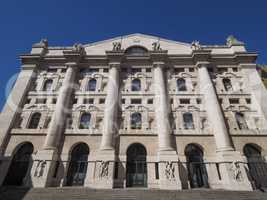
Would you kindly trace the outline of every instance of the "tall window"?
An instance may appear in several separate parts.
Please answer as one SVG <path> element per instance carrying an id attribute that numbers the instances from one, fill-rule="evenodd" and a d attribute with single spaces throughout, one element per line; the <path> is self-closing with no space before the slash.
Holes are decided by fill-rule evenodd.
<path id="1" fill-rule="evenodd" d="M 30 129 L 34 129 L 38 128 L 39 122 L 40 122 L 41 114 L 39 113 L 34 113 L 31 118 L 28 128 Z"/>
<path id="2" fill-rule="evenodd" d="M 53 80 L 51 79 L 47 79 L 49 80 L 46 80 L 44 84 L 43 91 L 51 91 L 52 89 Z"/>
<path id="3" fill-rule="evenodd" d="M 177 87 L 178 91 L 186 91 L 187 90 L 186 86 L 186 82 L 185 79 L 181 78 L 180 77 L 177 81 Z"/>
<path id="4" fill-rule="evenodd" d="M 131 128 L 134 129 L 141 129 L 142 127 L 142 117 L 141 113 L 136 113 L 138 112 L 134 113 L 131 115 Z"/>
<path id="5" fill-rule="evenodd" d="M 194 126 L 193 117 L 192 113 L 185 113 L 183 114 L 184 128 L 187 129 L 194 129 Z"/>
<path id="6" fill-rule="evenodd" d="M 90 125 L 91 114 L 89 113 L 83 113 L 80 120 L 80 124 L 79 128 L 82 129 L 89 129 Z"/>
<path id="7" fill-rule="evenodd" d="M 141 81 L 139 79 L 135 79 L 133 80 L 132 81 L 132 89 L 130 90 L 135 91 L 140 91 L 141 89 Z"/>
<path id="8" fill-rule="evenodd" d="M 92 79 L 90 80 L 89 80 L 87 88 L 87 91 L 95 91 L 96 89 L 96 83 L 97 83 L 96 79 Z"/>
<path id="9" fill-rule="evenodd" d="M 231 80 L 227 78 L 225 78 L 221 81 L 223 81 L 223 84 L 226 91 L 231 91 L 232 89 L 232 87 Z"/>
<path id="10" fill-rule="evenodd" d="M 239 129 L 248 129 L 248 127 L 243 113 L 237 112 L 235 114 L 236 121 L 238 125 Z"/>

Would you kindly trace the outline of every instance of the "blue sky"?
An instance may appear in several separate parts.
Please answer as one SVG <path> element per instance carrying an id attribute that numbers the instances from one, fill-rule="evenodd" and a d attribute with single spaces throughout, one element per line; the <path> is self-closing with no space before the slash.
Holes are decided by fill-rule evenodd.
<path id="1" fill-rule="evenodd" d="M 189 0 L 185 1 L 179 0 L 99 0 L 95 1 L 91 0 L 47 0 L 43 1 L 33 0 L 2 0 L 0 6 L 0 40 L 1 44 L 0 61 L 1 68 L 0 79 L 0 107 L 1 109 L 5 101 L 5 90 L 7 82 L 15 73 L 19 72 L 20 64 L 18 55 L 29 52 L 31 48 L 32 43 L 38 42 L 42 38 L 47 38 L 51 46 L 57 46 L 72 45 L 76 42 L 87 43 L 110 38 L 117 36 L 135 33 L 141 33 L 154 35 L 183 42 L 190 42 L 194 40 L 198 40 L 203 44 L 224 44 L 227 36 L 231 34 L 235 35 L 238 39 L 245 42 L 249 51 L 259 52 L 258 63 L 267 63 L 267 47 L 266 43 L 267 31 L 267 17 L 266 13 L 267 1 L 263 0 L 255 0 L 251 1 L 241 0 Z"/>

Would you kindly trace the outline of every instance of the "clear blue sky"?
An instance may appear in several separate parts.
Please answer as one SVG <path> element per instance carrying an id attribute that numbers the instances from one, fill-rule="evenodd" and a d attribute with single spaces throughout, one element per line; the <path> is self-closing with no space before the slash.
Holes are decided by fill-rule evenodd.
<path id="1" fill-rule="evenodd" d="M 19 71 L 20 63 L 17 55 L 29 52 L 31 47 L 32 43 L 40 41 L 41 38 L 47 38 L 51 46 L 57 46 L 72 45 L 76 42 L 87 43 L 110 38 L 117 36 L 134 33 L 142 33 L 155 35 L 174 40 L 185 42 L 190 42 L 194 40 L 198 40 L 203 44 L 224 44 L 227 36 L 231 34 L 235 35 L 240 40 L 245 41 L 248 50 L 255 51 L 259 53 L 258 63 L 267 63 L 267 47 L 266 43 L 267 33 L 267 0 L 216 0 L 131 0 L 57 0 L 2 0 L 0 6 L 0 40 L 1 44 L 0 63 L 1 67 L 0 80 L 0 109 L 5 101 L 5 90 L 6 84 L 10 77 Z"/>

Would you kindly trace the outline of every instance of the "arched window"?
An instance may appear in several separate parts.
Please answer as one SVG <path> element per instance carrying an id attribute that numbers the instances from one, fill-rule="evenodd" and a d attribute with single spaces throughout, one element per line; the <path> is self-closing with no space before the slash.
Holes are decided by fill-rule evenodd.
<path id="1" fill-rule="evenodd" d="M 208 177 L 205 164 L 204 165 L 203 158 L 203 154 L 202 150 L 196 145 L 194 144 L 190 144 L 186 146 L 185 153 L 187 160 L 188 176 L 190 182 L 191 188 L 197 188 L 204 187 L 208 187 Z"/>
<path id="2" fill-rule="evenodd" d="M 79 128 L 82 129 L 89 129 L 90 125 L 91 115 L 90 113 L 83 113 L 80 120 L 80 124 Z"/>
<path id="3" fill-rule="evenodd" d="M 131 115 L 131 128 L 134 129 L 141 129 L 142 127 L 142 117 L 141 113 L 136 113 L 138 112 L 134 113 Z"/>
<path id="4" fill-rule="evenodd" d="M 126 173 L 126 187 L 147 187 L 147 170 L 146 157 L 147 153 L 145 147 L 141 144 L 132 144 L 127 150 L 127 154 Z"/>
<path id="5" fill-rule="evenodd" d="M 42 113 L 34 113 L 31 118 L 28 128 L 30 129 L 34 129 L 38 128 L 39 122 L 40 122 L 41 114 Z"/>
<path id="6" fill-rule="evenodd" d="M 72 151 L 67 175 L 67 186 L 82 186 L 86 177 L 87 168 L 88 162 L 89 149 L 88 145 L 84 143 L 80 143 L 74 147 Z"/>
<path id="7" fill-rule="evenodd" d="M 226 91 L 231 91 L 232 90 L 232 86 L 231 81 L 229 78 L 223 78 L 222 82 L 223 82 L 224 87 Z"/>
<path id="8" fill-rule="evenodd" d="M 14 185 L 19 186 L 23 185 L 24 181 L 28 181 L 26 180 L 30 177 L 26 177 L 30 166 L 32 161 L 31 155 L 32 155 L 34 149 L 33 145 L 29 142 L 25 142 L 25 143 L 21 145 L 15 153 L 13 157 L 9 168 L 3 184 L 6 185 Z"/>
<path id="9" fill-rule="evenodd" d="M 140 79 L 134 79 L 133 81 L 132 79 L 132 83 L 131 90 L 134 91 L 140 91 L 141 89 L 141 83 Z"/>
<path id="10" fill-rule="evenodd" d="M 184 128 L 187 129 L 194 129 L 194 126 L 193 117 L 192 113 L 187 113 L 189 112 L 183 114 L 183 116 Z"/>
<path id="11" fill-rule="evenodd" d="M 178 91 L 186 91 L 187 90 L 186 86 L 186 82 L 185 79 L 181 78 L 180 77 L 177 81 L 177 87 Z"/>
<path id="12" fill-rule="evenodd" d="M 147 54 L 147 50 L 145 48 L 138 46 L 134 46 L 129 48 L 126 50 L 126 55 L 128 55 L 141 56 Z"/>
<path id="13" fill-rule="evenodd" d="M 51 91 L 52 89 L 53 80 L 51 79 L 47 79 L 49 80 L 46 80 L 44 84 L 43 91 Z"/>
<path id="14" fill-rule="evenodd" d="M 89 80 L 87 88 L 87 91 L 96 91 L 96 83 L 97 83 L 96 79 L 93 79 Z"/>
<path id="15" fill-rule="evenodd" d="M 243 129 L 248 129 L 248 127 L 243 113 L 237 112 L 235 114 L 236 121 L 240 130 Z"/>
<path id="16" fill-rule="evenodd" d="M 264 158 L 261 154 L 261 148 L 257 146 L 254 144 L 246 144 L 243 149 L 244 155 L 246 156 L 248 164 L 249 172 L 251 180 L 250 180 L 256 188 L 260 188 L 265 187 L 267 186 L 267 177 L 265 176 L 267 169 L 266 162 Z"/>

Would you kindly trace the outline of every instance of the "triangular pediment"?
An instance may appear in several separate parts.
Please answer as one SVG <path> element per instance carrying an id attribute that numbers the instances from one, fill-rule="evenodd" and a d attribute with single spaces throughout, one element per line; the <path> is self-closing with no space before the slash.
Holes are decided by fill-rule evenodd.
<path id="1" fill-rule="evenodd" d="M 120 42 L 121 44 L 121 48 L 126 50 L 128 48 L 132 46 L 140 46 L 144 47 L 148 50 L 152 50 L 152 44 L 155 42 L 160 42 L 160 45 L 163 50 L 168 50 L 168 54 L 191 54 L 192 50 L 191 48 L 191 44 L 174 41 L 154 36 L 136 33 L 137 34 L 134 34 L 123 36 L 118 37 L 93 43 L 84 45 L 87 55 L 105 55 L 105 51 L 109 51 L 112 50 L 114 41 L 115 42 Z"/>

